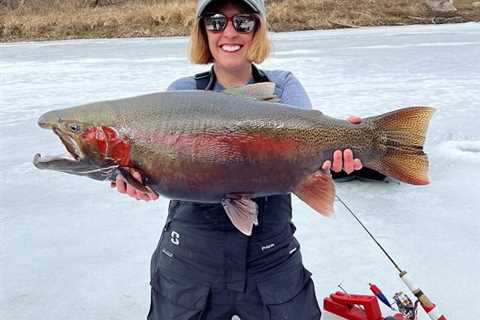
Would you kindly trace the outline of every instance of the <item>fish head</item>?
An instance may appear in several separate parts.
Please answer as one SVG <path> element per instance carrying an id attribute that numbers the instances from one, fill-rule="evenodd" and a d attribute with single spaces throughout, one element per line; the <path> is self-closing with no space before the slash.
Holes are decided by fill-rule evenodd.
<path id="1" fill-rule="evenodd" d="M 102 114 L 96 117 L 92 117 L 93 109 L 88 116 L 83 116 L 86 111 L 76 108 L 69 109 L 57 110 L 48 112 L 42 115 L 38 120 L 38 125 L 43 128 L 52 130 L 59 138 L 68 152 L 67 156 L 44 156 L 36 154 L 33 162 L 36 167 L 40 169 L 46 169 L 60 171 L 72 174 L 87 176 L 94 179 L 101 180 L 105 180 L 114 178 L 117 167 L 129 165 L 129 145 L 127 140 L 120 137 L 117 129 L 106 120 L 102 121 Z"/>
<path id="2" fill-rule="evenodd" d="M 62 117 L 61 112 L 51 111 L 42 115 L 38 120 L 38 124 L 41 128 L 50 129 L 59 137 L 69 154 L 73 159 L 71 160 L 83 161 L 87 153 L 86 150 L 90 149 L 89 143 L 84 139 L 82 138 L 82 134 L 91 126 L 87 123 L 83 123 L 75 119 L 70 119 Z M 90 156 L 88 160 L 93 160 L 96 158 Z"/>

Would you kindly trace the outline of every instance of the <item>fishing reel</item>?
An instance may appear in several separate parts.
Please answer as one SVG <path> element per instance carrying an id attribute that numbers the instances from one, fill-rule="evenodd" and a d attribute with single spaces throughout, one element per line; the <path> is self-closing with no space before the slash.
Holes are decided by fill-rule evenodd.
<path id="1" fill-rule="evenodd" d="M 407 295 L 402 292 L 396 293 L 394 297 L 394 301 L 390 302 L 380 289 L 374 284 L 370 282 L 370 288 L 374 295 L 352 294 L 346 292 L 341 285 L 337 286 L 343 291 L 338 291 L 332 294 L 328 297 L 324 299 L 324 311 L 329 312 L 326 319 L 331 319 L 330 314 L 336 315 L 335 320 L 339 317 L 342 319 L 355 320 L 416 320 L 417 311 L 417 304 L 413 303 Z M 381 302 L 395 312 L 394 315 L 383 317 L 379 303 Z"/>
<path id="2" fill-rule="evenodd" d="M 393 300 L 394 298 L 394 302 L 397 306 L 397 309 L 399 313 L 401 313 L 403 317 L 407 320 L 417 320 L 418 301 L 419 303 L 418 299 L 414 304 L 411 300 L 406 294 L 402 292 L 399 292 L 394 295 Z"/>

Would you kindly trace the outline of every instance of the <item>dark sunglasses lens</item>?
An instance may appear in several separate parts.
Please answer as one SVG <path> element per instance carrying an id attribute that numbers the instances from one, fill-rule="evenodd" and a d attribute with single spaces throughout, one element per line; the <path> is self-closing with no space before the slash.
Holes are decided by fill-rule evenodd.
<path id="1" fill-rule="evenodd" d="M 237 15 L 233 17 L 233 24 L 235 29 L 239 32 L 250 32 L 254 31 L 256 23 L 256 20 L 254 16 L 248 15 Z"/>
<path id="2" fill-rule="evenodd" d="M 225 16 L 218 14 L 215 15 L 206 17 L 204 19 L 205 28 L 209 31 L 217 32 L 222 31 L 226 28 L 227 19 Z"/>

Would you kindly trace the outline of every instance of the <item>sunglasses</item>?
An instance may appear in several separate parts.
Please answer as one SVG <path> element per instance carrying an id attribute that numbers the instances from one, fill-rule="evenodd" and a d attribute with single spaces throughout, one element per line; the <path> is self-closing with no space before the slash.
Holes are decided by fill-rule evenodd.
<path id="1" fill-rule="evenodd" d="M 219 13 L 216 14 L 208 15 L 201 18 L 207 31 L 216 32 L 220 32 L 224 31 L 229 21 L 231 21 L 235 30 L 241 33 L 249 33 L 254 31 L 257 23 L 257 17 L 252 14 L 239 14 L 229 17 Z"/>

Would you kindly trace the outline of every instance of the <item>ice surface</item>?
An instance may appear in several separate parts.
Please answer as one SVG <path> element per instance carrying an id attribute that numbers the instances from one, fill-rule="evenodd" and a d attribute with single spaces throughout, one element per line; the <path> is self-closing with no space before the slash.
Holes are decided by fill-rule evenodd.
<path id="1" fill-rule="evenodd" d="M 65 151 L 54 134 L 36 127 L 37 116 L 48 110 L 94 101 L 124 97 L 164 90 L 173 79 L 205 70 L 205 66 L 191 66 L 185 57 L 186 38 L 82 40 L 0 44 L 0 289 L 0 319 L 144 319 L 149 306 L 149 258 L 155 247 L 165 218 L 167 200 L 163 199 L 153 203 L 141 203 L 111 191 L 108 184 L 55 172 L 39 171 L 31 163 L 36 152 L 59 153 Z M 477 170 L 480 163 L 480 24 L 470 23 L 455 25 L 390 27 L 271 34 L 274 44 L 273 56 L 261 68 L 291 70 L 304 84 L 316 108 L 332 116 L 343 118 L 349 115 L 368 116 L 388 111 L 400 106 L 431 105 L 438 109 L 432 121 L 426 146 L 431 162 L 431 185 L 418 187 L 393 182 L 379 183 L 350 182 L 337 185 L 338 195 L 350 205 L 402 268 L 406 270 L 450 319 L 480 319 L 480 270 L 480 175 Z M 294 216 L 305 264 L 313 273 L 319 300 L 336 289 L 339 283 L 350 292 L 368 293 L 368 283 L 374 281 L 389 296 L 406 288 L 398 278 L 393 267 L 343 207 L 336 202 L 336 217 L 328 220 L 316 214 L 302 202 L 294 200 Z"/>

